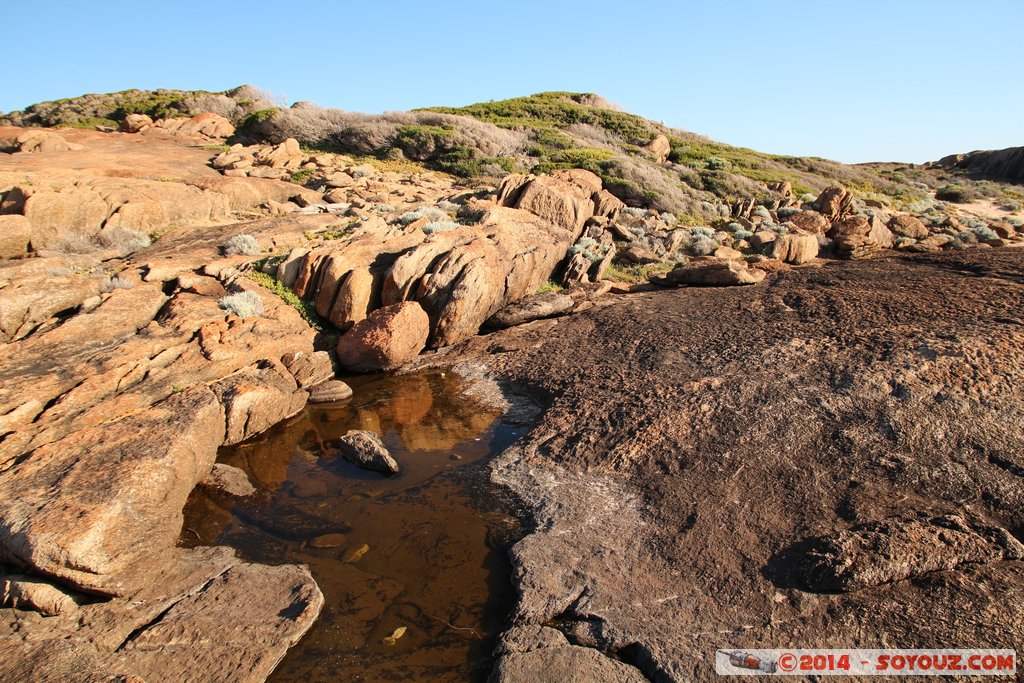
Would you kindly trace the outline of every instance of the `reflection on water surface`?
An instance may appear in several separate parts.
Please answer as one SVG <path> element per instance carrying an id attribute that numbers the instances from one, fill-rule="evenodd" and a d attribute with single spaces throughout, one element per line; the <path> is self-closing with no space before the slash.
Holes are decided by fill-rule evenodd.
<path id="1" fill-rule="evenodd" d="M 484 459 L 503 450 L 524 431 L 498 422 L 498 413 L 464 396 L 460 379 L 435 373 L 407 376 L 363 376 L 350 380 L 355 396 L 341 403 L 307 407 L 304 413 L 249 442 L 221 450 L 219 461 L 244 469 L 258 492 L 244 500 L 197 488 L 187 505 L 182 544 L 227 544 L 246 559 L 267 563 L 307 563 L 327 600 L 317 624 L 286 657 L 270 680 L 279 681 L 483 680 L 489 672 L 494 639 L 504 626 L 513 600 L 505 551 L 518 532 L 506 498 L 487 481 Z M 361 470 L 323 446 L 352 428 L 378 432 L 403 470 L 392 477 Z"/>

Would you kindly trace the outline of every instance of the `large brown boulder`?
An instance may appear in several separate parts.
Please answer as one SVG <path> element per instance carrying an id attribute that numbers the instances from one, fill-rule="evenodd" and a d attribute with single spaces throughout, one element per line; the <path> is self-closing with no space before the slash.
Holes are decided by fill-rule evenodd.
<path id="1" fill-rule="evenodd" d="M 70 143 L 58 133 L 37 129 L 27 130 L 16 138 L 16 143 L 20 151 L 25 153 L 42 152 L 61 152 L 80 149 L 80 145 Z"/>
<path id="2" fill-rule="evenodd" d="M 22 256 L 26 254 L 31 240 L 31 223 L 25 216 L 16 214 L 5 214 L 0 216 L 0 258 L 13 258 Z"/>
<path id="3" fill-rule="evenodd" d="M 786 220 L 791 223 L 799 230 L 809 233 L 818 234 L 828 232 L 830 225 L 827 218 L 820 213 L 813 211 L 802 211 L 787 218 Z"/>
<path id="4" fill-rule="evenodd" d="M 425 347 L 430 331 L 430 319 L 420 304 L 412 301 L 405 301 L 376 310 L 339 338 L 336 350 L 340 363 L 349 370 L 362 372 L 394 369 L 417 356 Z"/>
<path id="5" fill-rule="evenodd" d="M 150 116 L 143 114 L 132 113 L 126 115 L 124 119 L 120 122 L 119 128 L 121 132 L 132 133 L 140 133 L 152 128 L 154 122 Z"/>
<path id="6" fill-rule="evenodd" d="M 869 221 L 869 228 L 868 237 L 875 241 L 881 249 L 888 249 L 892 247 L 894 243 L 894 236 L 892 232 L 880 218 L 876 216 L 872 216 Z"/>
<path id="7" fill-rule="evenodd" d="M 771 257 L 794 265 L 806 263 L 815 259 L 819 250 L 818 238 L 814 235 L 800 234 L 784 234 L 777 237 L 772 244 Z"/>
<path id="8" fill-rule="evenodd" d="M 835 247 L 836 255 L 840 258 L 850 260 L 855 260 L 869 258 L 875 255 L 881 250 L 881 246 L 873 239 L 867 235 L 855 234 L 838 236 L 835 240 Z"/>
<path id="9" fill-rule="evenodd" d="M 899 214 L 892 217 L 888 224 L 889 229 L 897 235 L 920 240 L 928 237 L 929 231 L 919 219 L 913 216 L 906 214 Z"/>
<path id="10" fill-rule="evenodd" d="M 870 218 L 860 215 L 853 215 L 835 221 L 827 234 L 833 239 L 846 236 L 865 236 L 869 234 L 872 228 Z"/>
<path id="11" fill-rule="evenodd" d="M 831 186 L 822 191 L 815 203 L 819 211 L 830 223 L 834 223 L 848 216 L 853 213 L 853 196 L 849 191 L 837 186 Z"/>
<path id="12" fill-rule="evenodd" d="M 671 147 L 669 139 L 666 136 L 658 134 L 650 143 L 643 148 L 648 152 L 660 163 L 667 160 L 671 151 Z"/>
<path id="13" fill-rule="evenodd" d="M 523 209 L 570 231 L 576 236 L 580 233 L 586 220 L 595 214 L 593 195 L 601 191 L 601 180 L 593 173 L 578 168 L 549 175 L 532 176 L 510 175 L 504 179 L 498 190 L 498 204 L 505 206 Z"/>

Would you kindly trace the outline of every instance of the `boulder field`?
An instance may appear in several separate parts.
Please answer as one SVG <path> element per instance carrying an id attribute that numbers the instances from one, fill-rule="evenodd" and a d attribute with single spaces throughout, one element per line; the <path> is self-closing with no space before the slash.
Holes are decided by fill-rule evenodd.
<path id="1" fill-rule="evenodd" d="M 712 647 L 788 644 L 814 636 L 816 645 L 889 642 L 1005 644 L 1020 638 L 1021 549 L 1018 318 L 1021 258 L 1022 237 L 1009 223 L 966 228 L 955 215 L 916 216 L 871 206 L 839 186 L 801 203 L 785 183 L 763 189 L 769 199 L 737 201 L 729 222 L 716 228 L 680 225 L 677 217 L 622 204 L 591 171 L 571 169 L 471 183 L 411 166 L 304 150 L 292 139 L 272 145 L 220 145 L 231 125 L 203 115 L 166 121 L 126 120 L 123 132 L 0 128 L 0 258 L 0 665 L 0 680 L 168 680 L 262 681 L 317 618 L 324 599 L 306 567 L 248 564 L 226 548 L 180 548 L 183 503 L 197 485 L 246 496 L 253 485 L 215 462 L 218 448 L 246 441 L 315 402 L 346 399 L 352 390 L 335 374 L 444 365 L 495 378 L 508 394 L 544 410 L 535 429 L 494 463 L 494 479 L 520 495 L 537 527 L 512 550 L 520 603 L 499 649 L 494 680 L 513 681 L 561 672 L 581 680 L 690 680 L 706 678 Z M 958 620 L 942 619 L 938 609 L 953 602 L 971 610 Z M 369 432 L 358 449 L 387 464 Z M 664 141 L 653 141 L 649 152 L 664 156 Z M 1007 601 L 995 618 L 991 596 Z"/>

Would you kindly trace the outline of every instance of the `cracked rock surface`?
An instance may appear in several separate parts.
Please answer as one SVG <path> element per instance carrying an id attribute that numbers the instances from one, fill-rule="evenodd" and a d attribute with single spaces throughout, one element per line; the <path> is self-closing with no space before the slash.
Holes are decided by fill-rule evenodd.
<path id="1" fill-rule="evenodd" d="M 713 680 L 715 649 L 774 647 L 1016 647 L 1024 637 L 1024 573 L 1019 540 L 1024 523 L 1024 430 L 1019 416 L 1024 408 L 1024 252 L 1011 249 L 881 259 L 780 272 L 749 288 L 668 290 L 620 297 L 565 319 L 539 321 L 468 341 L 448 353 L 445 363 L 483 363 L 494 378 L 545 408 L 535 428 L 495 463 L 492 478 L 514 490 L 529 508 L 534 528 L 511 552 L 519 595 L 512 646 L 504 644 L 494 680 L 546 680 L 544 672 L 583 666 L 578 649 L 590 648 L 607 661 L 632 666 L 655 681 Z M 624 680 L 630 675 L 609 668 L 590 680 Z M 571 648 L 550 633 L 559 630 Z"/>

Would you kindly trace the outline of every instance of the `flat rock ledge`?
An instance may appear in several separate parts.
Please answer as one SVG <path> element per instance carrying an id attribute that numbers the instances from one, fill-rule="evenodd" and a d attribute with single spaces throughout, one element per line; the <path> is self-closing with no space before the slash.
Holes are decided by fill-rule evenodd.
<path id="1" fill-rule="evenodd" d="M 313 624 L 323 605 L 323 596 L 305 567 L 292 565 L 271 567 L 241 562 L 226 547 L 173 551 L 149 586 L 122 598 L 84 604 L 51 618 L 35 612 L 12 609 L 0 610 L 0 637 L 5 645 L 5 656 L 0 659 L 0 680 L 22 681 L 262 681 L 270 674 L 286 653 Z"/>
<path id="2" fill-rule="evenodd" d="M 250 483 L 228 468 L 214 465 L 219 447 L 248 439 L 301 410 L 309 398 L 307 388 L 333 375 L 327 355 L 313 352 L 313 332 L 295 310 L 228 272 L 221 278 L 192 274 L 107 292 L 69 318 L 50 323 L 6 347 L 8 359 L 0 368 L 0 612 L 0 681 L 263 681 L 316 620 L 325 600 L 306 566 L 265 566 L 244 562 L 226 547 L 179 548 L 184 506 L 191 491 L 201 482 L 244 496 L 253 491 Z M 263 316 L 241 319 L 217 305 L 227 291 L 256 291 L 266 306 Z M 52 372 L 54 358 L 61 358 L 62 373 Z"/>

